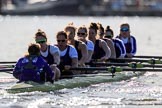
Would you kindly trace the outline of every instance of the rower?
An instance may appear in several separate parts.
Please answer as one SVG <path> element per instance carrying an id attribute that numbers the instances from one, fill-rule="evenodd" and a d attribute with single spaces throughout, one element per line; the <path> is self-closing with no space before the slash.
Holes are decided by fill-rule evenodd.
<path id="1" fill-rule="evenodd" d="M 30 44 L 28 48 L 28 52 L 29 54 L 24 57 L 20 58 L 16 64 L 14 69 L 13 71 L 13 75 L 17 80 L 18 78 L 19 82 L 32 81 L 40 83 L 47 81 L 49 81 L 53 83 L 54 79 L 54 74 L 51 69 L 47 63 L 40 55 L 40 46 L 37 44 Z M 44 76 L 43 77 L 46 77 L 42 79 L 42 76 L 42 75 L 46 75 Z M 46 74 L 42 74 L 43 73 L 44 73 Z"/>
<path id="2" fill-rule="evenodd" d="M 86 66 L 85 65 L 86 59 L 87 61 L 88 52 L 86 44 L 84 42 L 74 39 L 75 37 L 76 28 L 71 24 L 67 25 L 69 26 L 66 26 L 64 30 L 67 34 L 67 42 L 69 45 L 73 45 L 76 49 L 78 54 L 78 65 L 82 67 Z"/>
<path id="3" fill-rule="evenodd" d="M 68 70 L 72 67 L 78 67 L 78 54 L 75 48 L 76 47 L 71 46 L 73 45 L 68 45 L 67 43 L 68 39 L 67 41 L 67 36 L 66 32 L 62 31 L 59 31 L 56 36 L 57 41 L 57 45 L 60 51 L 61 63 L 60 61 L 59 68 L 61 72 L 61 78 L 66 75 L 71 75 L 76 74 L 75 72 L 71 71 Z"/>
<path id="4" fill-rule="evenodd" d="M 60 60 L 60 54 L 59 50 L 57 46 L 48 44 L 47 41 L 47 37 L 44 31 L 43 31 L 39 29 L 37 33 L 35 35 L 35 39 L 36 43 L 40 44 L 40 52 L 41 56 L 45 59 L 50 66 L 51 68 L 55 73 L 55 80 L 58 80 L 60 77 L 60 71 L 57 67 L 58 64 L 59 66 Z"/>
<path id="5" fill-rule="evenodd" d="M 114 45 L 112 40 L 104 37 L 104 28 L 101 23 L 97 23 L 98 27 L 98 35 L 99 39 L 103 39 L 107 44 L 111 51 L 111 55 L 110 58 L 116 58 L 116 54 Z"/>
<path id="6" fill-rule="evenodd" d="M 94 51 L 94 45 L 92 41 L 87 39 L 87 28 L 84 26 L 82 26 L 78 28 L 77 32 L 77 36 L 78 40 L 79 40 L 85 43 L 87 47 L 88 53 L 87 60 L 86 58 L 86 63 L 90 62 L 92 57 L 92 55 Z"/>
<path id="7" fill-rule="evenodd" d="M 104 37 L 112 40 L 115 48 L 116 54 L 116 58 L 124 58 L 126 54 L 126 50 L 123 42 L 121 42 L 123 41 L 118 38 L 113 38 L 114 34 L 112 29 L 110 29 L 110 26 L 107 26 L 105 30 L 105 34 Z"/>
<path id="8" fill-rule="evenodd" d="M 97 30 L 98 28 L 96 23 L 91 23 L 89 27 L 89 32 L 88 39 L 92 41 L 93 42 L 95 47 L 94 48 L 94 52 L 92 58 L 93 59 L 101 61 L 104 61 L 108 59 L 109 57 L 110 59 L 111 54 L 111 50 L 110 49 L 104 40 L 100 39 L 97 39 Z"/>
<path id="9" fill-rule="evenodd" d="M 125 46 L 126 50 L 126 56 L 124 57 L 132 58 L 136 53 L 137 46 L 136 45 L 136 41 L 135 37 L 130 34 L 130 27 L 128 23 L 123 23 L 125 24 L 121 24 L 120 29 L 120 34 L 116 37 L 122 40 Z"/>

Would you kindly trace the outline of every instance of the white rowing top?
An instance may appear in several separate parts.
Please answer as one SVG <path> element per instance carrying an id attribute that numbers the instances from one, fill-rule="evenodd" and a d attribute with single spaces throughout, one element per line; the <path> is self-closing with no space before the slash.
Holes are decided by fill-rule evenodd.
<path id="1" fill-rule="evenodd" d="M 70 47 L 69 52 L 69 56 L 72 58 L 78 58 L 78 54 L 76 49 L 74 49 L 76 48 L 71 45 L 69 45 Z M 68 46 L 65 50 L 61 51 L 60 52 L 60 56 L 64 56 L 66 54 Z"/>

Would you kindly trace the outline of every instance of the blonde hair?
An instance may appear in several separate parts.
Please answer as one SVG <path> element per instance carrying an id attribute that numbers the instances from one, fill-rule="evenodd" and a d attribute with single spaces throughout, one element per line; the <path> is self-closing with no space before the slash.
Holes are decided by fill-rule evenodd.
<path id="1" fill-rule="evenodd" d="M 70 23 L 65 27 L 64 31 L 68 31 L 66 30 L 70 28 L 73 29 L 75 33 L 76 29 L 76 26 L 75 28 L 72 21 L 71 23 Z"/>

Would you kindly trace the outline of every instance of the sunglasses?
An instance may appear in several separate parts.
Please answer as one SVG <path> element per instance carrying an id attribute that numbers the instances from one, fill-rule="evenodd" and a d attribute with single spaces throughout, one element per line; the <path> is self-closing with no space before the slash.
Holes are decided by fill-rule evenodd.
<path id="1" fill-rule="evenodd" d="M 65 42 L 67 40 L 57 40 L 57 42 Z"/>
<path id="2" fill-rule="evenodd" d="M 110 38 L 114 36 L 111 35 L 107 35 L 104 37 Z"/>
<path id="3" fill-rule="evenodd" d="M 42 39 L 40 40 L 36 40 L 36 44 L 37 43 L 41 44 L 46 42 L 46 39 Z"/>
<path id="4" fill-rule="evenodd" d="M 120 31 L 125 32 L 129 31 L 129 28 L 121 28 Z"/>
<path id="5" fill-rule="evenodd" d="M 113 37 L 112 33 L 108 31 L 109 32 L 105 32 L 105 37 L 109 37 L 109 38 Z"/>
<path id="6" fill-rule="evenodd" d="M 78 37 L 80 35 L 85 35 L 87 33 L 77 33 Z"/>

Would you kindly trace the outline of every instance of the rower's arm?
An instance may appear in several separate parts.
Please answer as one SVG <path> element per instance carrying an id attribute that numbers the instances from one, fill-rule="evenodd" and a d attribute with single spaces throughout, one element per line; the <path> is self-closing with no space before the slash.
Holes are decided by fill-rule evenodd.
<path id="1" fill-rule="evenodd" d="M 121 55 L 117 58 L 124 58 L 126 54 L 126 49 L 124 44 L 122 40 L 118 40 L 121 51 Z"/>
<path id="2" fill-rule="evenodd" d="M 90 62 L 93 54 L 93 51 L 92 50 L 88 50 L 88 56 L 86 62 Z"/>
<path id="3" fill-rule="evenodd" d="M 86 61 L 88 56 L 88 52 L 86 44 L 82 43 L 80 43 L 80 47 L 82 56 L 80 60 L 78 62 L 79 65 L 84 65 L 84 64 Z"/>
<path id="4" fill-rule="evenodd" d="M 131 36 L 131 42 L 132 48 L 131 55 L 134 56 L 135 55 L 137 50 L 137 46 L 135 37 Z"/>
<path id="5" fill-rule="evenodd" d="M 112 41 L 113 40 L 107 39 L 107 44 L 109 47 L 111 51 L 111 54 L 110 58 L 116 58 L 116 53 L 115 48 Z"/>
<path id="6" fill-rule="evenodd" d="M 46 77 L 45 77 L 47 81 L 51 82 L 52 83 L 53 83 L 55 76 L 55 72 L 52 71 L 52 70 L 46 62 L 42 63 L 44 64 L 43 71 L 46 72 Z"/>
<path id="7" fill-rule="evenodd" d="M 60 56 L 59 52 L 55 52 L 53 55 L 54 59 L 54 64 L 55 62 L 58 66 L 60 63 Z"/>
<path id="8" fill-rule="evenodd" d="M 72 58 L 72 67 L 78 67 L 78 58 Z"/>
<path id="9" fill-rule="evenodd" d="M 100 45 L 103 49 L 105 53 L 105 56 L 102 57 L 101 60 L 105 60 L 109 58 L 110 58 L 111 54 L 111 50 L 110 49 L 106 43 L 105 41 L 100 41 L 101 45 Z"/>
<path id="10" fill-rule="evenodd" d="M 55 64 L 59 65 L 60 63 L 60 52 L 58 47 L 56 46 L 51 46 L 50 48 L 50 52 L 52 55 L 54 60 L 54 64 Z"/>
<path id="11" fill-rule="evenodd" d="M 16 79 L 20 79 L 21 71 L 21 65 L 20 67 L 21 63 L 21 59 L 20 61 L 19 59 L 15 66 L 13 70 L 13 75 Z"/>

